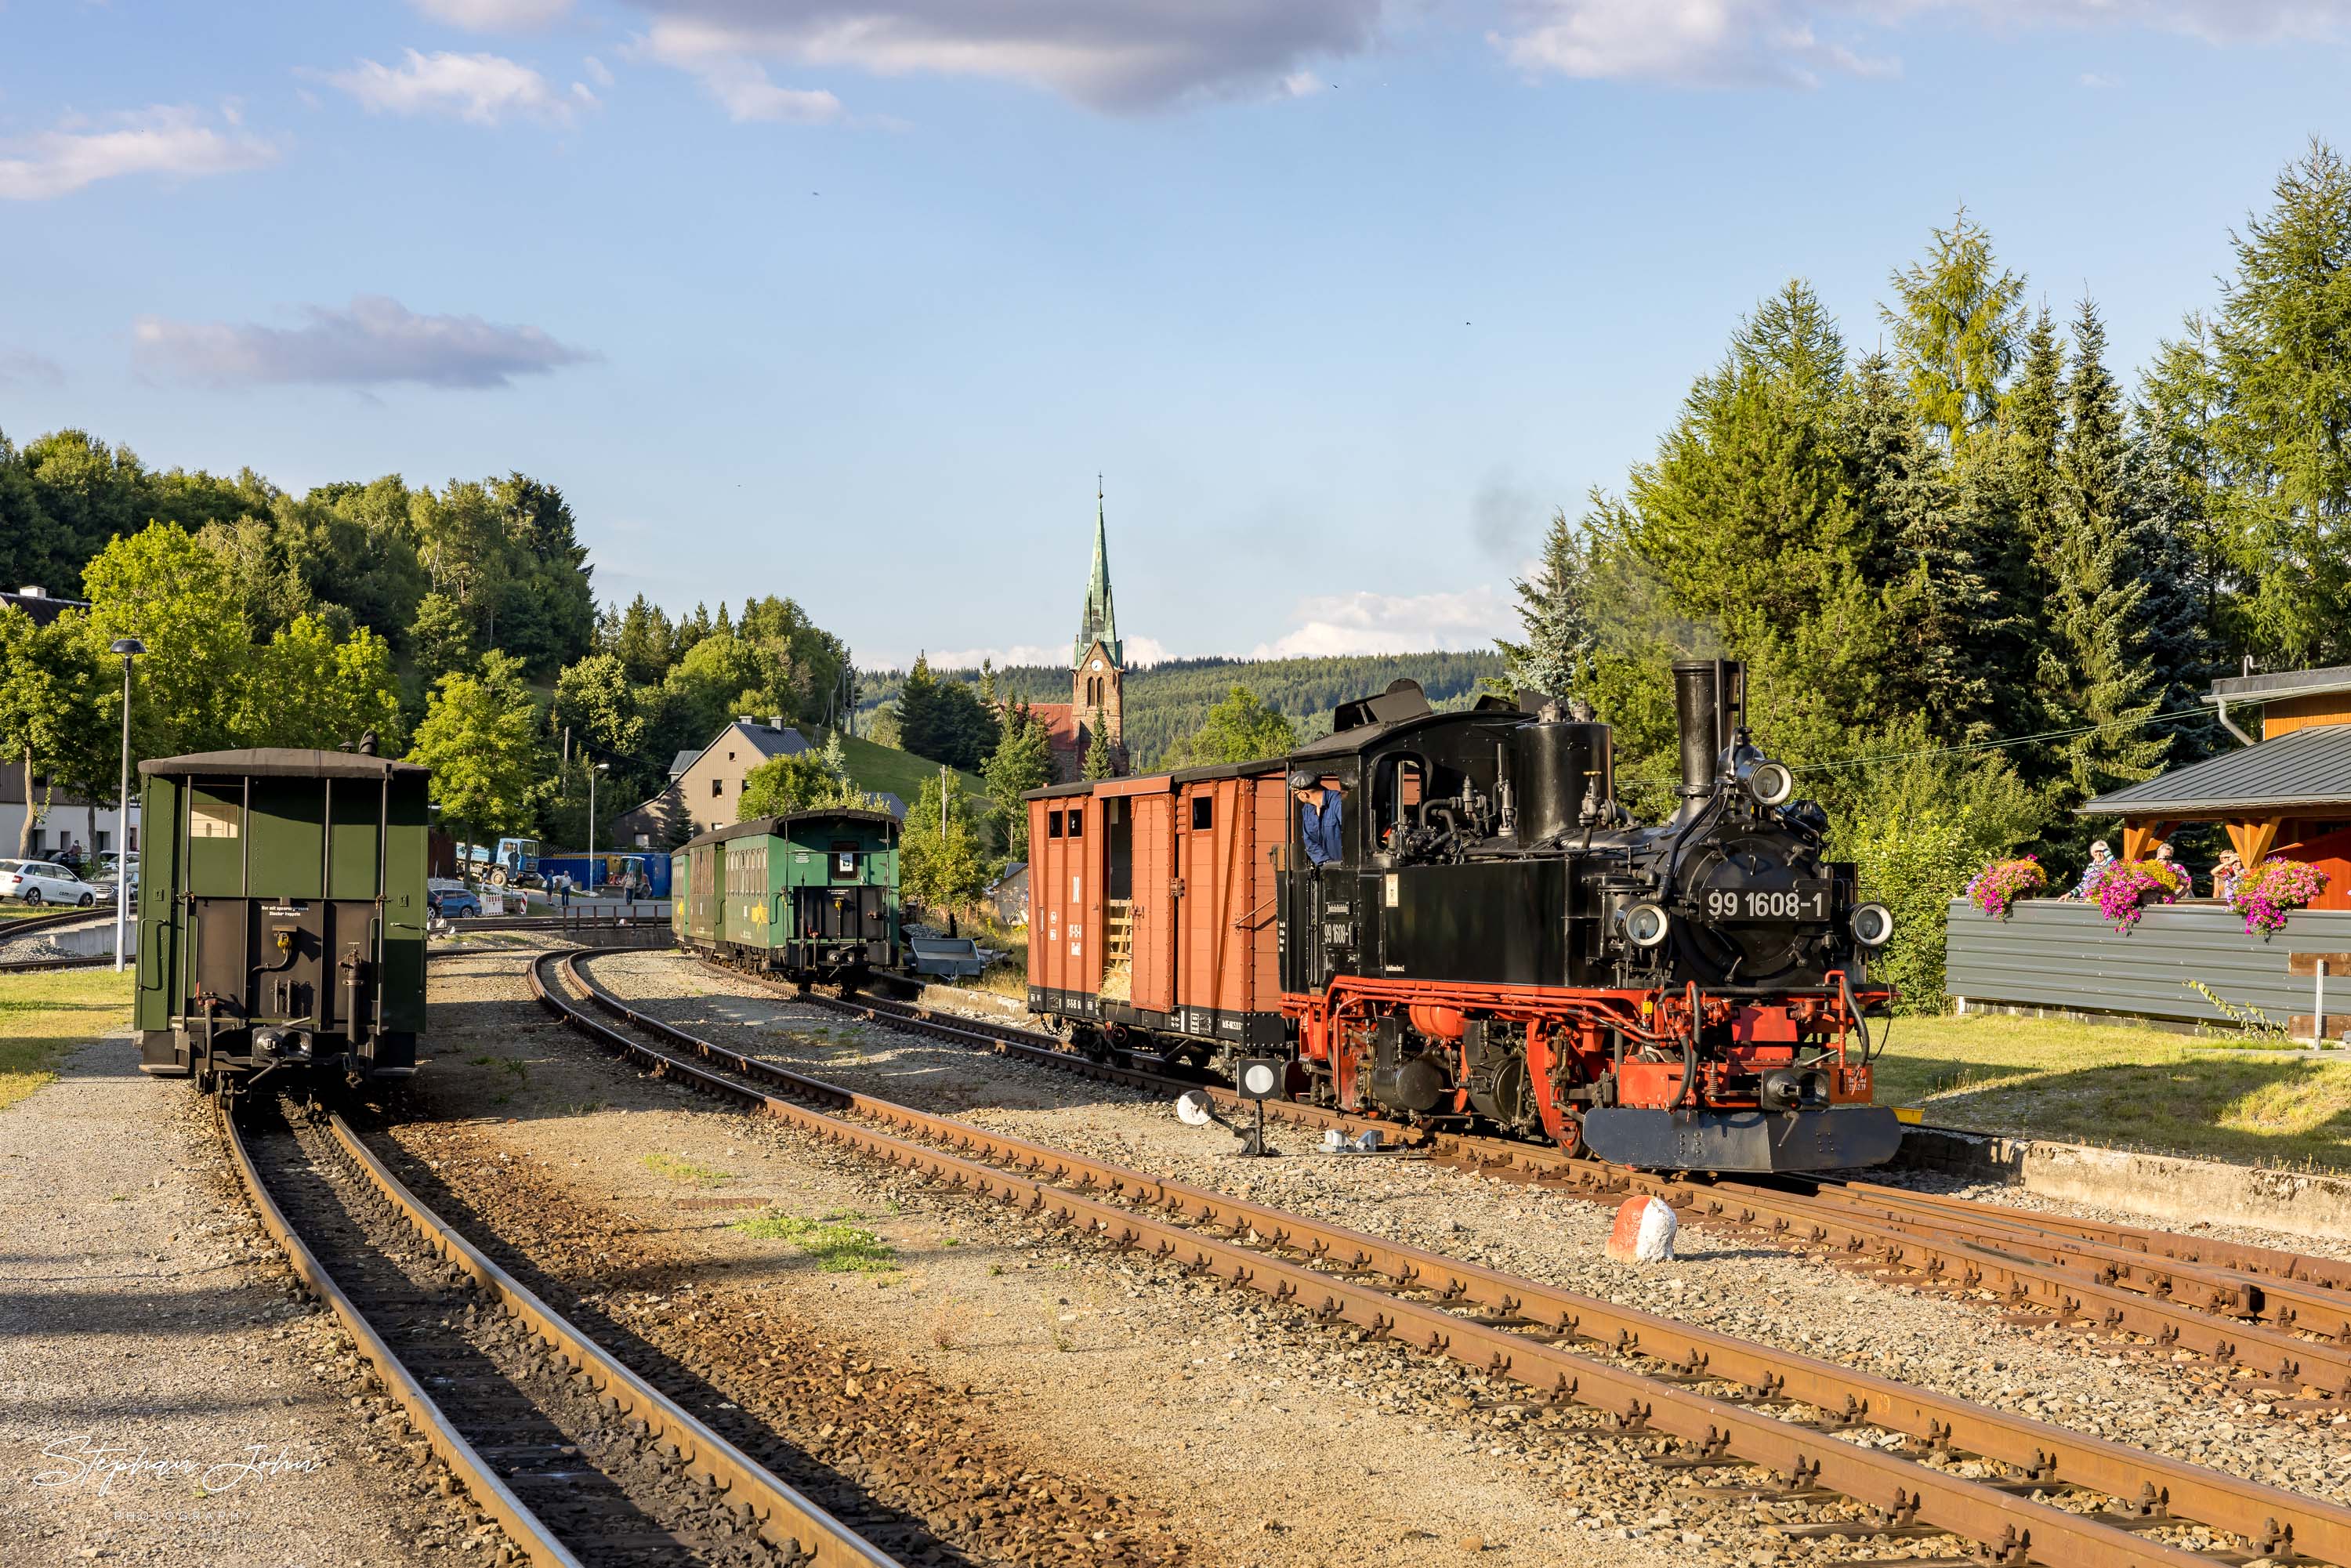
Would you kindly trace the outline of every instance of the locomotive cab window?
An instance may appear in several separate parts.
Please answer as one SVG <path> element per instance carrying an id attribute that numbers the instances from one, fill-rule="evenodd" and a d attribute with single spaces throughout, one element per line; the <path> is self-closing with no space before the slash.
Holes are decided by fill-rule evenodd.
<path id="1" fill-rule="evenodd" d="M 1417 809 L 1426 796 L 1427 767 L 1418 756 L 1401 754 L 1381 758 L 1374 772 L 1372 808 L 1373 843 L 1383 849 L 1390 847 L 1417 821 Z"/>

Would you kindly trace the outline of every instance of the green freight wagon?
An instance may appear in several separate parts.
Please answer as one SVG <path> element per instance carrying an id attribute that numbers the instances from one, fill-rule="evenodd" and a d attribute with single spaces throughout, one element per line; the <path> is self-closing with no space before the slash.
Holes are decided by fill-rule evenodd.
<path id="1" fill-rule="evenodd" d="M 424 1024 L 428 769 L 362 753 L 265 747 L 143 761 L 135 1009 L 143 1071 L 195 1077 L 203 1088 L 226 1092 L 271 1078 L 340 1079 L 352 1085 L 413 1074 Z"/>
<path id="2" fill-rule="evenodd" d="M 686 910 L 680 945 L 691 950 L 799 979 L 855 985 L 874 971 L 900 967 L 902 956 L 898 884 L 898 822 L 886 813 L 854 810 L 820 810 L 745 821 L 697 836 L 684 847 Z"/>

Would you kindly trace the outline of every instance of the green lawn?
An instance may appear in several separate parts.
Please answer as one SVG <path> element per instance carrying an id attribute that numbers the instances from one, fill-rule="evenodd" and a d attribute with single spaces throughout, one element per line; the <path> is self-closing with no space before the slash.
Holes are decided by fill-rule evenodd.
<path id="1" fill-rule="evenodd" d="M 109 967 L 42 971 L 0 977 L 0 1108 L 4 1110 L 55 1079 L 55 1065 L 66 1051 L 96 1037 L 128 1027 L 134 976 L 130 970 L 118 975 Z"/>
<path id="2" fill-rule="evenodd" d="M 2351 1169 L 2351 1052 L 2313 1058 L 2226 1047 L 2154 1029 L 1980 1015 L 1896 1019 L 1878 1063 L 1877 1095 L 1882 1103 L 1920 1106 L 1930 1124 L 2271 1166 Z"/>
<path id="3" fill-rule="evenodd" d="M 924 782 L 937 776 L 939 765 L 913 754 L 844 734 L 841 742 L 849 774 L 859 786 L 868 791 L 895 793 L 911 808 L 917 800 Z M 964 771 L 960 774 L 967 798 L 979 802 L 985 800 L 985 783 L 977 774 Z M 820 747 L 821 741 L 813 731 L 809 737 Z"/>

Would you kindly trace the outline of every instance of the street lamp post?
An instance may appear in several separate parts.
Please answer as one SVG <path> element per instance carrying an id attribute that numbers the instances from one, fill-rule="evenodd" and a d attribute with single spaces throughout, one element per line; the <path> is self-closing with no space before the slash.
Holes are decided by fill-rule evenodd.
<path id="1" fill-rule="evenodd" d="M 588 855 L 590 862 L 590 892 L 593 892 L 596 885 L 596 860 L 597 852 L 595 825 L 598 776 L 608 770 L 609 763 L 598 762 L 590 771 L 590 800 L 588 821 Z"/>
<path id="2" fill-rule="evenodd" d="M 117 907 L 114 972 L 120 973 L 124 969 L 128 920 L 129 886 L 131 872 L 130 839 L 131 704 L 133 658 L 146 651 L 143 642 L 134 636 L 114 640 L 110 650 L 121 656 L 123 664 L 122 719 L 120 791 L 118 799 Z"/>

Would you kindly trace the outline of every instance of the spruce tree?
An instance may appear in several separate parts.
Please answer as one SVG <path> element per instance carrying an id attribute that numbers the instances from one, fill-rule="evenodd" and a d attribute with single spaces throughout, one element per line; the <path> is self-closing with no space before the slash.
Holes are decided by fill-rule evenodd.
<path id="1" fill-rule="evenodd" d="M 2074 363 L 2063 389 L 2064 440 L 2053 463 L 2052 538 L 2045 553 L 2052 643 L 2043 653 L 2042 683 L 2047 709 L 2064 727 L 2088 729 L 2054 748 L 2076 800 L 2160 772 L 2170 745 L 2168 731 L 2147 723 L 2160 708 L 2160 684 L 2141 651 L 2142 608 L 2149 588 L 2133 575 L 2130 522 L 2122 515 L 2125 448 L 2119 392 L 2105 363 L 2105 335 L 2095 304 L 2084 300 L 2073 323 Z"/>
<path id="2" fill-rule="evenodd" d="M 1029 857 L 1029 811 L 1022 795 L 1051 782 L 1051 762 L 1048 737 L 1024 701 L 1008 709 L 998 745 L 987 759 L 983 775 L 994 811 L 1000 825 L 1008 858 L 1022 862 Z"/>
<path id="3" fill-rule="evenodd" d="M 1871 543 L 1865 570 L 1888 614 L 1888 648 L 1900 650 L 1888 673 L 1886 701 L 1893 711 L 1920 716 L 1929 735 L 1952 740 L 1978 738 L 1989 731 L 1992 685 L 1997 674 L 1995 640 L 2015 635 L 1980 566 L 1977 545 L 1949 480 L 1946 460 L 1926 439 L 1886 355 L 1878 351 L 1858 361 L 1850 379 L 1845 444 L 1853 490 Z"/>
<path id="4" fill-rule="evenodd" d="M 2246 652 L 2291 667 L 2351 660 L 2351 621 L 2341 609 L 2351 594 L 2351 162 L 2315 138 L 2306 154 L 2282 172 L 2273 188 L 2274 204 L 2231 238 L 2236 265 L 2213 322 L 2210 365 L 2221 411 L 2209 428 L 2220 484 L 2215 493 L 2229 521 L 2233 564 L 2244 585 L 2233 619 Z"/>
<path id="5" fill-rule="evenodd" d="M 1932 230 L 1928 256 L 1890 277 L 1900 305 L 1881 311 L 1897 346 L 1897 363 L 1923 421 L 1955 450 L 1991 426 L 1998 415 L 2023 320 L 2024 277 L 1999 267 L 1988 232 L 1970 219 L 1961 206 L 1949 227 Z"/>
<path id="6" fill-rule="evenodd" d="M 1531 580 L 1513 579 L 1525 640 L 1519 643 L 1497 638 L 1497 646 L 1510 663 L 1506 679 L 1515 688 L 1535 690 L 1563 699 L 1580 690 L 1593 637 L 1587 601 L 1588 571 L 1579 531 L 1556 509 L 1545 537 L 1540 567 Z"/>
<path id="7" fill-rule="evenodd" d="M 1107 738 L 1102 710 L 1098 707 L 1091 711 L 1090 727 L 1092 738 L 1083 760 L 1081 778 L 1089 782 L 1112 777 L 1114 771 L 1114 761 Z"/>

